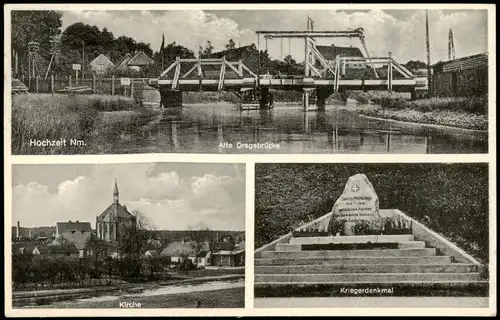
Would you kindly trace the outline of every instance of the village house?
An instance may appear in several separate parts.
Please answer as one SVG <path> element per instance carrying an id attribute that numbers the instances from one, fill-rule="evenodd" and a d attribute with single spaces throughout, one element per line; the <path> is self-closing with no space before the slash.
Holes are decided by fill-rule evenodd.
<path id="1" fill-rule="evenodd" d="M 118 70 L 127 70 L 128 68 L 128 62 L 132 59 L 132 55 L 128 53 L 127 53 L 117 65 L 116 65 L 115 69 Z"/>
<path id="2" fill-rule="evenodd" d="M 331 63 L 336 59 L 337 55 L 341 57 L 356 57 L 363 58 L 364 56 L 360 49 L 356 47 L 344 47 L 336 46 L 333 44 L 330 46 L 323 46 L 319 45 L 315 47 L 321 54 L 325 59 L 327 63 Z M 358 62 L 349 62 L 341 66 L 343 72 L 341 73 L 345 74 L 345 68 L 350 68 L 361 69 L 366 67 L 366 63 L 363 61 Z M 316 65 L 319 66 L 320 62 L 316 60 Z"/>
<path id="3" fill-rule="evenodd" d="M 233 245 L 231 242 L 227 241 L 225 242 L 214 244 L 214 248 L 211 253 L 211 265 L 219 267 L 237 267 L 244 266 L 245 262 L 245 256 L 244 241 L 239 243 L 238 245 Z"/>
<path id="4" fill-rule="evenodd" d="M 251 45 L 234 48 L 221 51 L 205 55 L 201 55 L 202 58 L 219 59 L 223 58 L 228 61 L 233 62 L 237 62 L 241 60 L 245 66 L 246 66 L 251 70 L 258 70 L 258 52 L 257 48 L 255 44 L 251 44 Z M 203 71 L 206 77 L 218 77 L 220 72 L 220 66 L 203 66 Z M 226 78 L 230 79 L 240 77 L 232 70 L 226 67 Z"/>
<path id="5" fill-rule="evenodd" d="M 147 250 L 144 254 L 145 257 L 149 259 L 156 259 L 160 258 L 160 254 L 155 250 Z"/>
<path id="6" fill-rule="evenodd" d="M 128 67 L 134 70 L 139 71 L 143 68 L 154 63 L 154 60 L 148 56 L 142 51 L 137 51 L 139 52 L 136 52 L 135 56 L 130 59 L 127 63 Z"/>
<path id="7" fill-rule="evenodd" d="M 66 243 L 72 244 L 76 247 L 79 252 L 79 257 L 82 258 L 86 256 L 85 248 L 88 240 L 92 234 L 92 230 L 90 222 L 81 222 L 77 220 L 76 222 L 69 221 L 67 222 L 56 222 L 56 237 L 51 244 L 55 246 L 60 246 Z"/>
<path id="8" fill-rule="evenodd" d="M 191 243 L 183 241 L 176 241 L 172 242 L 165 247 L 160 254 L 161 257 L 170 257 L 171 263 L 177 263 L 182 262 L 182 259 L 188 258 L 195 265 L 197 260 L 197 255 L 195 251 L 195 245 Z"/>
<path id="9" fill-rule="evenodd" d="M 433 95 L 440 96 L 479 96 L 488 93 L 488 53 L 484 53 L 455 59 L 443 62 L 439 62 L 431 66 L 432 68 L 432 78 L 431 82 Z"/>
<path id="10" fill-rule="evenodd" d="M 115 64 L 107 57 L 103 54 L 101 54 L 89 63 L 90 67 L 93 72 L 98 75 L 102 75 L 106 74 L 107 71 L 114 68 Z"/>

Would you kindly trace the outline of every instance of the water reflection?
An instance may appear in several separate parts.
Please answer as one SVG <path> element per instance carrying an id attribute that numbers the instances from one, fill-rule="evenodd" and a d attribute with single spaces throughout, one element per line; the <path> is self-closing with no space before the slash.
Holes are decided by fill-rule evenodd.
<path id="1" fill-rule="evenodd" d="M 162 110 L 154 121 L 142 127 L 97 137 L 93 144 L 98 144 L 100 153 L 154 153 L 158 152 L 227 153 L 417 153 L 487 153 L 487 133 L 400 123 L 361 117 L 355 110 L 346 106 L 328 106 L 325 112 L 303 112 L 299 105 L 277 105 L 271 110 L 254 110 L 242 111 L 229 104 L 200 104 Z M 279 149 L 258 149 L 236 148 L 238 142 L 243 143 L 273 143 L 281 145 Z M 234 148 L 221 148 L 220 143 L 230 143 Z"/>

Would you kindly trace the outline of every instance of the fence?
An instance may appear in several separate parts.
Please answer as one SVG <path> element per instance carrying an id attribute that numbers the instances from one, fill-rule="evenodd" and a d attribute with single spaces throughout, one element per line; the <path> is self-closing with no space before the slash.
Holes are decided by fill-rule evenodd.
<path id="1" fill-rule="evenodd" d="M 101 78 L 94 75 L 92 78 L 81 79 L 76 79 L 70 75 L 57 77 L 52 75 L 46 79 L 39 76 L 27 78 L 23 77 L 20 79 L 28 88 L 30 93 L 50 93 L 67 92 L 87 94 L 114 95 L 120 95 L 138 99 L 153 100 L 148 93 L 144 98 L 144 91 L 157 91 L 147 85 L 149 78 L 130 78 L 130 85 L 123 85 L 120 78 L 113 76 L 110 78 Z"/>

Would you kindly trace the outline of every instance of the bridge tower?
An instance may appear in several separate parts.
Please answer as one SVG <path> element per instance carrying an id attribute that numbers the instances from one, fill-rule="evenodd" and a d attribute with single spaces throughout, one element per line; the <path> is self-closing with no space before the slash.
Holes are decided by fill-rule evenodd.
<path id="1" fill-rule="evenodd" d="M 363 28 L 351 29 L 344 31 L 314 31 L 314 21 L 309 17 L 307 17 L 307 27 L 305 31 L 256 31 L 257 35 L 263 34 L 266 39 L 285 38 L 292 39 L 290 38 L 305 39 L 304 59 L 303 102 L 303 107 L 304 111 L 308 111 L 310 104 L 315 104 L 319 111 L 324 110 L 326 103 L 326 99 L 334 92 L 339 92 L 339 83 L 341 63 L 345 63 L 344 58 L 337 55 L 336 59 L 332 62 L 326 60 L 316 47 L 316 39 L 323 38 L 358 38 L 360 41 L 376 78 L 379 79 L 375 66 L 375 62 L 371 57 L 366 45 Z M 330 79 L 333 77 L 333 85 L 326 87 L 325 85 L 321 88 L 307 84 L 317 79 L 321 79 L 325 80 Z M 259 45 L 259 37 L 257 42 Z"/>

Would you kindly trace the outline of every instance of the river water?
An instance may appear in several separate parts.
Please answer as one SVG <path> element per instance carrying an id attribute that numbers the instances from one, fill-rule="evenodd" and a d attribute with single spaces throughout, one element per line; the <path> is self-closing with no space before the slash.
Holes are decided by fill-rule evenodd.
<path id="1" fill-rule="evenodd" d="M 181 108 L 172 108 L 159 111 L 157 117 L 148 124 L 138 127 L 121 128 L 95 136 L 90 144 L 97 147 L 94 153 L 114 154 L 135 153 L 281 153 L 286 154 L 315 153 L 408 153 L 418 154 L 471 153 L 487 153 L 487 132 L 479 132 L 459 129 L 421 125 L 362 117 L 356 110 L 368 107 L 354 103 L 327 106 L 324 112 L 311 111 L 303 112 L 299 104 L 276 104 L 273 110 L 240 110 L 236 105 L 225 103 L 217 104 L 195 104 L 185 105 Z M 252 145 L 260 142 L 261 146 Z"/>

